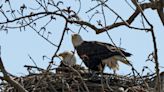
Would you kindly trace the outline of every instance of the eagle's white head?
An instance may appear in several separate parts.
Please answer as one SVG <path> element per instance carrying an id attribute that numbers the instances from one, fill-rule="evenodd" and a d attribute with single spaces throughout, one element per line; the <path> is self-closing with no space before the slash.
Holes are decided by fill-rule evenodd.
<path id="1" fill-rule="evenodd" d="M 78 46 L 83 43 L 83 41 L 82 37 L 78 34 L 73 34 L 72 37 L 72 42 L 74 47 Z"/>
<path id="2" fill-rule="evenodd" d="M 76 58 L 73 52 L 69 51 L 65 51 L 65 52 L 59 54 L 58 56 L 62 57 L 63 60 L 62 61 L 66 64 L 70 66 L 72 66 L 76 64 Z"/>

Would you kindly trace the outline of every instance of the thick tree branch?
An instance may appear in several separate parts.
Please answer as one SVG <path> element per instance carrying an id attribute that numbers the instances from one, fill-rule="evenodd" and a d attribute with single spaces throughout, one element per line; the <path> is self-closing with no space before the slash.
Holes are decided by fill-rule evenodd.
<path id="1" fill-rule="evenodd" d="M 160 75 L 159 64 L 158 59 L 158 55 L 157 51 L 158 53 L 157 46 L 156 39 L 153 28 L 151 32 L 151 33 L 153 41 L 154 49 L 154 57 L 155 63 L 156 75 L 157 75 L 156 80 L 156 84 L 155 88 L 156 86 L 156 91 L 159 92 L 161 92 L 161 82 Z"/>
<path id="2" fill-rule="evenodd" d="M 148 20 L 144 14 L 142 9 L 140 5 L 138 4 L 137 0 L 132 0 L 133 4 L 135 5 L 138 10 L 139 8 L 139 10 L 141 13 L 143 17 L 147 23 L 151 28 L 151 30 L 150 31 L 152 36 L 154 49 L 154 59 L 155 63 L 156 75 L 157 75 L 156 80 L 156 84 L 155 88 L 157 92 L 161 92 L 161 82 L 160 75 L 159 64 L 158 59 L 158 55 L 157 51 L 158 53 L 157 49 L 157 45 L 155 35 L 153 28 L 153 26 Z"/>
<path id="3" fill-rule="evenodd" d="M 72 20 L 68 22 L 73 23 L 77 23 L 75 24 L 85 25 L 89 27 L 95 31 L 97 35 L 98 34 L 114 28 L 121 26 L 123 26 L 123 25 L 128 27 L 131 28 L 139 30 L 145 30 L 150 31 L 150 29 L 141 28 L 137 28 L 130 26 L 129 26 L 135 19 L 141 12 L 140 11 L 137 7 L 135 11 L 126 21 L 124 21 L 115 23 L 111 25 L 109 25 L 105 27 L 102 28 L 98 28 L 94 25 L 88 22 L 84 21 L 78 21 Z M 153 3 L 148 3 L 140 4 L 140 6 L 142 9 L 143 10 L 150 8 L 152 9 L 156 9 L 158 5 L 159 4 L 155 3 L 151 2 Z M 163 5 L 162 7 L 164 7 L 164 5 Z M 128 23 L 129 25 L 127 25 Z M 164 4 L 164 1 L 163 3 Z"/>
<path id="4" fill-rule="evenodd" d="M 73 23 L 81 25 L 85 25 L 89 27 L 95 31 L 97 35 L 98 34 L 114 28 L 121 26 L 127 26 L 127 27 L 139 30 L 146 30 L 150 31 L 150 29 L 138 28 L 134 28 L 136 27 L 129 26 L 135 19 L 140 13 L 140 12 L 137 7 L 135 11 L 127 20 L 120 22 L 114 23 L 105 27 L 102 28 L 98 28 L 94 25 L 88 22 L 80 20 L 73 20 L 66 17 L 66 16 L 61 13 L 58 13 L 62 11 L 61 9 L 61 11 L 47 12 L 41 12 L 28 15 L 16 18 L 12 20 L 8 19 L 8 20 L 4 22 L 0 22 L 0 24 L 5 24 L 10 23 L 23 19 L 36 16 L 41 15 L 56 15 L 61 17 L 65 19 L 66 20 L 68 21 L 66 22 Z M 155 4 L 155 2 L 140 4 L 140 7 L 142 8 L 143 12 L 144 10 L 149 8 L 153 9 L 157 9 L 160 2 L 159 1 L 157 2 Z M 161 5 L 160 3 L 161 7 L 164 7 L 164 1 Z M 161 16 L 161 20 L 163 20 L 163 17 Z M 161 12 L 160 11 L 160 15 L 163 15 Z"/>
<path id="5" fill-rule="evenodd" d="M 161 20 L 161 21 L 163 24 L 164 26 L 164 9 L 163 8 L 164 4 L 164 0 L 159 0 L 158 5 L 157 12 Z"/>

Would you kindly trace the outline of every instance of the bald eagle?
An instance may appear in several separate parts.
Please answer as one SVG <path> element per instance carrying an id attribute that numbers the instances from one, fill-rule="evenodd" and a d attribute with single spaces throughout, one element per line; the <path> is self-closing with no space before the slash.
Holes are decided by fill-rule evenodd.
<path id="1" fill-rule="evenodd" d="M 74 66 L 76 64 L 76 60 L 75 56 L 72 51 L 67 51 L 60 53 L 58 56 L 62 57 L 62 61 L 60 65 L 58 66 L 61 67 L 62 67 L 66 65 L 70 66 Z M 63 65 L 63 63 L 64 63 L 64 64 Z"/>
<path id="2" fill-rule="evenodd" d="M 125 64 L 130 65 L 129 61 L 126 60 L 125 57 L 123 57 L 126 56 L 127 57 L 131 56 L 131 54 L 127 52 L 126 52 L 122 49 L 118 47 L 117 47 L 114 46 L 108 43 L 106 43 L 95 41 L 84 41 L 81 36 L 77 34 L 73 34 L 72 37 L 72 41 L 73 45 L 75 48 L 79 56 L 83 61 L 86 66 L 91 70 L 98 71 L 102 71 L 104 70 L 104 66 L 107 65 L 110 69 L 117 70 L 118 70 L 119 66 L 117 61 L 120 61 L 124 63 Z M 120 52 L 121 50 L 121 52 L 125 55 L 123 56 Z M 120 50 L 120 51 L 118 49 L 119 48 Z"/>

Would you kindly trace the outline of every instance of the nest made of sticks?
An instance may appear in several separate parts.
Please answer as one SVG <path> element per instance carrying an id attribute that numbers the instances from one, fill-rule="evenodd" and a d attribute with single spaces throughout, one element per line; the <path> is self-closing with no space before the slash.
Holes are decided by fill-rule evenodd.
<path id="1" fill-rule="evenodd" d="M 125 76 L 110 74 L 105 74 L 104 72 L 103 76 L 99 75 L 96 76 L 91 78 L 92 75 L 83 67 L 77 65 L 71 68 L 69 67 L 60 67 L 55 70 L 57 71 L 47 71 L 45 70 L 40 73 L 33 73 L 26 76 L 20 77 L 15 77 L 14 80 L 18 81 L 24 88 L 30 92 L 88 92 L 86 91 L 93 92 L 102 92 L 102 88 L 105 92 L 150 92 L 153 81 L 154 76 L 146 76 L 141 78 L 132 76 Z M 19 92 L 11 85 L 5 82 L 2 82 L 0 87 L 2 91 L 3 92 Z"/>

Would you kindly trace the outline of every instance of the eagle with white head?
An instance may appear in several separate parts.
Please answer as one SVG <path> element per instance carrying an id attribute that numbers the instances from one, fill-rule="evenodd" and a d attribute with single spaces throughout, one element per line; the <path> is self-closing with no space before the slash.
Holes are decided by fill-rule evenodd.
<path id="1" fill-rule="evenodd" d="M 61 67 L 62 67 L 66 65 L 70 66 L 74 66 L 76 63 L 76 58 L 73 52 L 71 51 L 67 51 L 60 53 L 58 56 L 62 57 L 62 61 L 60 65 L 58 66 Z M 64 64 L 63 65 L 63 63 L 64 63 Z"/>
<path id="2" fill-rule="evenodd" d="M 131 54 L 118 47 L 116 47 L 108 43 L 106 43 L 95 41 L 87 41 L 83 40 L 81 36 L 78 34 L 73 34 L 72 37 L 72 43 L 76 50 L 79 56 L 83 61 L 86 66 L 90 69 L 96 71 L 102 71 L 104 70 L 104 66 L 107 65 L 109 68 L 114 70 L 114 71 L 119 69 L 119 66 L 117 61 L 120 61 L 127 65 L 130 65 L 130 62 L 126 59 L 124 58 L 127 57 L 131 56 Z"/>

